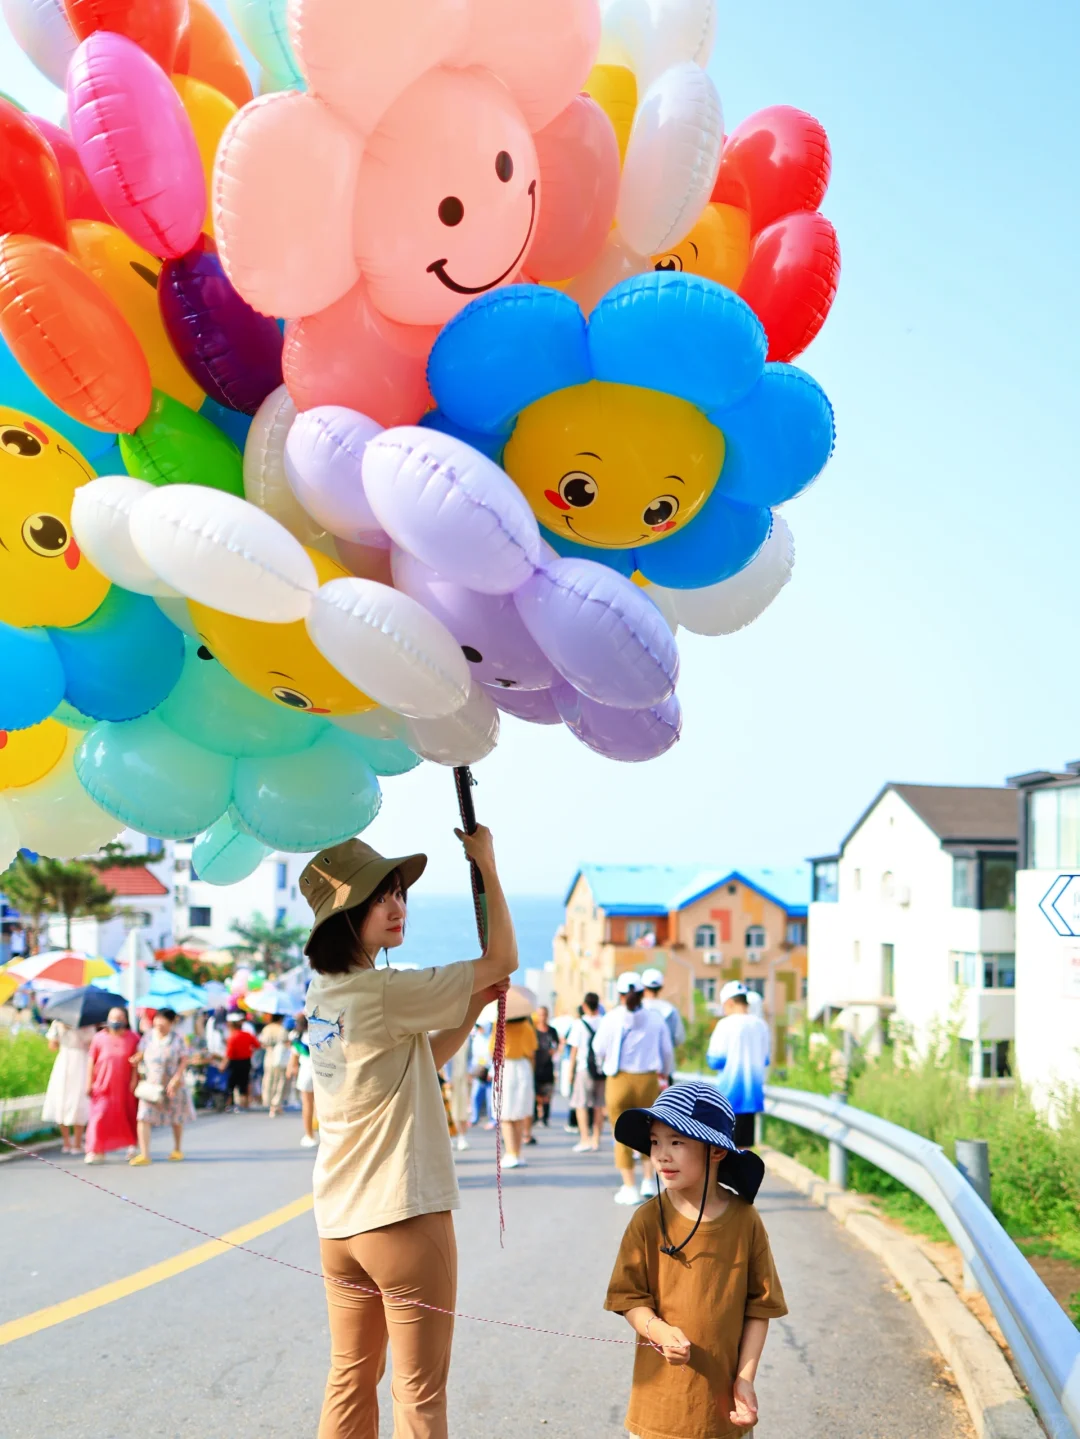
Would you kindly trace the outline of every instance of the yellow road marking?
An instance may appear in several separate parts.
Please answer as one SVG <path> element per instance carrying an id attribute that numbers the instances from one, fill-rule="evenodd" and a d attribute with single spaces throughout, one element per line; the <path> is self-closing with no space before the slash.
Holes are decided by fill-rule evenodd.
<path id="1" fill-rule="evenodd" d="M 309 1194 L 258 1219 L 230 1231 L 219 1239 L 210 1241 L 163 1261 L 69 1299 L 0 1325 L 0 1346 L 41 1331 L 123 1298 L 190 1269 L 231 1250 L 231 1246 L 248 1242 L 311 1210 L 313 1197 Z"/>

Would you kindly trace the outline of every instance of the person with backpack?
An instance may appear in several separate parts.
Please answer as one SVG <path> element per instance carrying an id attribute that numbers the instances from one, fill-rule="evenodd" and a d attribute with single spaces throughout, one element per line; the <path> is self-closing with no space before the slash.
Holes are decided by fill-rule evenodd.
<path id="1" fill-rule="evenodd" d="M 605 1100 L 605 1082 L 601 1067 L 593 1049 L 593 1042 L 600 1019 L 600 1002 L 597 993 L 589 992 L 584 997 L 579 1015 L 568 1032 L 567 1043 L 569 1047 L 572 1079 L 571 1104 L 577 1115 L 580 1140 L 573 1148 L 574 1153 L 596 1152 L 600 1146 Z"/>

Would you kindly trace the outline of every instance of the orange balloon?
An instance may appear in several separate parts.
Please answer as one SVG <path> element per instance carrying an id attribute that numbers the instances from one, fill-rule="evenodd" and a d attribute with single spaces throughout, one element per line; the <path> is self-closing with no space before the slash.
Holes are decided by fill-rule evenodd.
<path id="1" fill-rule="evenodd" d="M 253 98 L 253 89 L 239 51 L 221 20 L 204 0 L 189 0 L 189 24 L 181 39 L 173 69 L 177 73 L 186 74 L 215 88 L 240 107 Z"/>
<path id="2" fill-rule="evenodd" d="M 54 245 L 31 236 L 10 234 L 0 237 L 0 332 L 26 373 L 51 400 L 72 417 L 93 428 L 108 432 L 133 432 L 148 414 L 152 396 L 149 367 L 136 336 L 116 305 L 71 256 Z"/>

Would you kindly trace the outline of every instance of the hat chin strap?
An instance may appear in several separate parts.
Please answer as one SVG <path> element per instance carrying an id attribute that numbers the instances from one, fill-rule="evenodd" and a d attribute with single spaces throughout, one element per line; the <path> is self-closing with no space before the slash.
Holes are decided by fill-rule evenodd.
<path id="1" fill-rule="evenodd" d="M 666 1227 L 662 1198 L 662 1191 L 658 1180 L 657 1198 L 661 1231 L 664 1242 L 661 1247 L 661 1253 L 670 1257 L 676 1257 L 692 1239 L 702 1221 L 709 1191 L 711 1161 L 710 1146 L 706 1144 L 706 1171 L 699 1213 L 690 1232 L 678 1246 L 672 1246 Z"/>

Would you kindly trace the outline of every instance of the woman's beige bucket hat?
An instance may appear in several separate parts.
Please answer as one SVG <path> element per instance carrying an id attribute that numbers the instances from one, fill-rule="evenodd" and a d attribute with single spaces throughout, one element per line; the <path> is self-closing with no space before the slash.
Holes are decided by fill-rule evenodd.
<path id="1" fill-rule="evenodd" d="M 328 919 L 334 915 L 360 905 L 372 895 L 387 876 L 396 870 L 400 872 L 404 886 L 409 890 L 426 869 L 427 855 L 421 854 L 392 858 L 384 857 L 366 843 L 353 838 L 320 851 L 306 866 L 300 876 L 301 889 L 313 911 L 314 919 L 311 935 Z M 304 949 L 308 953 L 311 940 L 310 935 Z"/>

